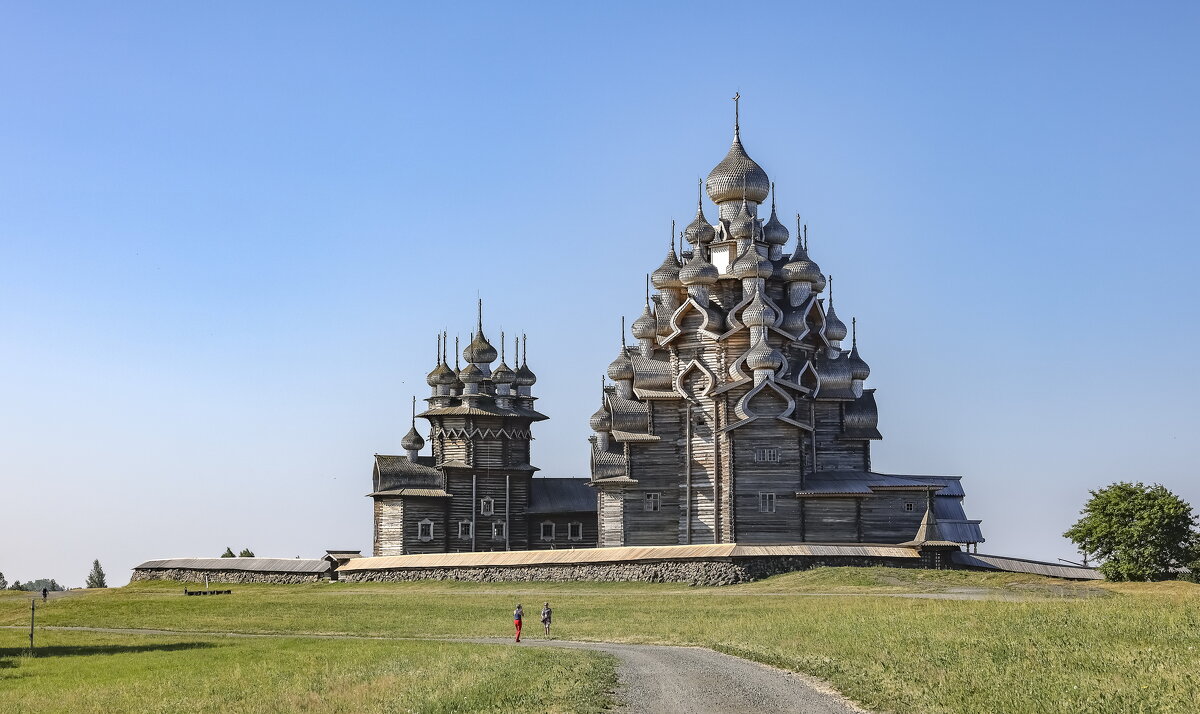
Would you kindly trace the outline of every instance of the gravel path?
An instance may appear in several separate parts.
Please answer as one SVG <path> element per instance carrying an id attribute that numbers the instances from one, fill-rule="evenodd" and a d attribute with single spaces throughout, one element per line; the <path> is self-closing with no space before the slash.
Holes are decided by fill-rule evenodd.
<path id="1" fill-rule="evenodd" d="M 676 714 L 731 714 L 743 712 L 794 712 L 806 714 L 864 714 L 863 710 L 820 681 L 703 648 L 536 639 L 527 638 L 519 645 L 506 638 L 416 638 L 339 635 L 234 633 L 117 628 L 47 626 L 38 629 L 99 632 L 120 634 L 213 637 L 284 637 L 288 638 L 405 640 L 412 639 L 504 645 L 584 649 L 610 654 L 618 658 L 618 711 L 633 713 Z M 3 629 L 22 629 L 18 625 Z"/>

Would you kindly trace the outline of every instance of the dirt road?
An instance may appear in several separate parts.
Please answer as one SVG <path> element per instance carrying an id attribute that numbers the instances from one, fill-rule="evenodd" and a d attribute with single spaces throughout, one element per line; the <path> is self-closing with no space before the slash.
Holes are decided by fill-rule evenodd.
<path id="1" fill-rule="evenodd" d="M 527 637 L 520 645 L 499 638 L 440 638 L 436 641 L 466 642 L 524 647 L 553 647 L 591 650 L 610 654 L 618 658 L 618 710 L 631 713 L 682 714 L 789 712 L 808 714 L 860 714 L 864 711 L 821 682 L 792 673 L 702 648 L 533 639 Z M 68 627 L 52 626 L 38 629 L 100 632 L 120 634 L 204 637 L 283 637 L 290 638 L 407 640 L 411 638 L 340 635 L 231 633 L 117 628 Z M 21 629 L 15 625 L 3 629 Z"/>

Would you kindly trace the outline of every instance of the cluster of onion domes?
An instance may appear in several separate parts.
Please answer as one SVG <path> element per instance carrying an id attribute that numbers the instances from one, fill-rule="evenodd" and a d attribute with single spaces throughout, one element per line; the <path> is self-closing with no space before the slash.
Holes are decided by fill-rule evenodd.
<path id="1" fill-rule="evenodd" d="M 731 267 L 730 273 L 734 278 L 742 279 L 769 278 L 774 274 L 774 266 L 768 259 L 760 255 L 752 243 L 748 243 L 739 257 Z"/>

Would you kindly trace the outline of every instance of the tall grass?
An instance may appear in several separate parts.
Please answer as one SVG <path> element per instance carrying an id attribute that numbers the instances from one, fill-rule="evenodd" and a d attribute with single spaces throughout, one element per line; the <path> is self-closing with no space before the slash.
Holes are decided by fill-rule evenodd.
<path id="1" fill-rule="evenodd" d="M 0 629 L 0 711 L 9 712 L 361 712 L 453 712 L 476 711 L 517 712 L 593 712 L 603 710 L 615 679 L 615 659 L 586 651 L 534 649 L 448 643 L 290 639 L 209 638 L 190 636 L 142 636 L 56 631 L 39 632 L 36 656 L 25 656 L 26 634 Z"/>
<path id="2" fill-rule="evenodd" d="M 1089 586 L 1033 577 L 868 569 L 833 569 L 783 576 L 732 588 L 683 588 L 673 585 L 623 584 L 479 584 L 450 583 L 236 586 L 233 597 L 184 598 L 174 585 L 146 584 L 52 601 L 41 617 L 48 624 L 216 631 L 340 633 L 428 637 L 508 635 L 510 611 L 517 600 L 535 605 L 548 598 L 555 607 L 555 634 L 563 638 L 700 645 L 827 679 L 845 694 L 870 708 L 898 712 L 1040 713 L 1045 712 L 1158 712 L 1192 714 L 1200 709 L 1200 586 L 1176 583 L 1145 586 Z M 968 601 L 894 597 L 901 591 L 933 593 L 965 589 L 1019 599 Z M 0 602 L 0 624 L 18 624 L 23 614 Z"/>

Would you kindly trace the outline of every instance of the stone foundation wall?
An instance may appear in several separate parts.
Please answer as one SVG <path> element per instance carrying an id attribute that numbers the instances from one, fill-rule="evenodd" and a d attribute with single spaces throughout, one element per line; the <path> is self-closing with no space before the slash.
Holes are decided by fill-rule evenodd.
<path id="1" fill-rule="evenodd" d="M 167 580 L 188 583 L 203 583 L 206 575 L 211 583 L 226 583 L 247 584 L 252 583 L 275 584 L 295 584 L 316 582 L 328 577 L 327 573 L 259 572 L 236 570 L 157 569 L 135 569 L 131 577 L 131 581 Z"/>
<path id="2" fill-rule="evenodd" d="M 726 559 L 654 561 L 547 565 L 419 568 L 341 571 L 339 580 L 350 582 L 399 582 L 425 580 L 449 580 L 473 582 L 566 582 L 585 581 L 608 582 L 677 582 L 700 586 L 729 585 L 751 581 L 782 573 L 804 570 L 819 566 L 861 566 L 922 567 L 919 559 L 839 556 L 786 556 Z"/>

